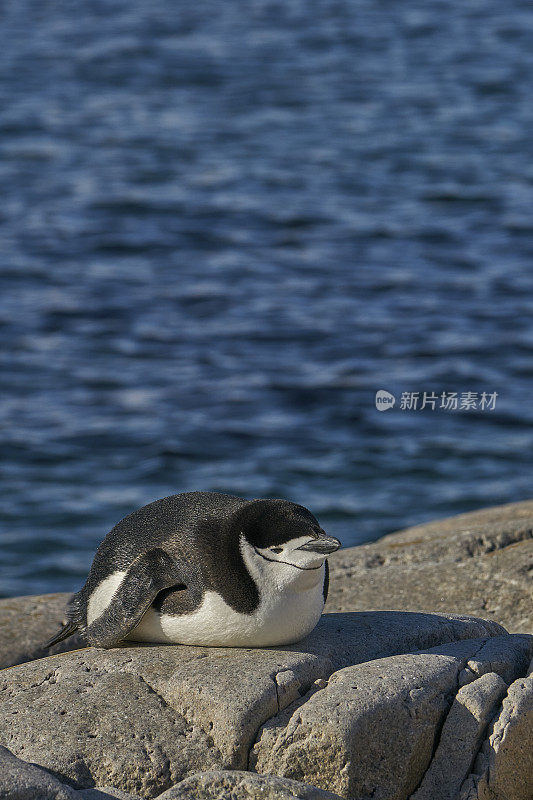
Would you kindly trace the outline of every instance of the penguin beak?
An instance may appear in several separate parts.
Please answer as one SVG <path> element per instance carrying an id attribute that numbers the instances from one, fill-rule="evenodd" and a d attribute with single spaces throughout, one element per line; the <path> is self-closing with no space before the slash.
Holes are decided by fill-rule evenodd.
<path id="1" fill-rule="evenodd" d="M 314 552 L 325 555 L 333 552 L 340 548 L 341 544 L 339 540 L 334 537 L 326 536 L 315 539 L 312 539 L 296 549 L 309 552 Z"/>

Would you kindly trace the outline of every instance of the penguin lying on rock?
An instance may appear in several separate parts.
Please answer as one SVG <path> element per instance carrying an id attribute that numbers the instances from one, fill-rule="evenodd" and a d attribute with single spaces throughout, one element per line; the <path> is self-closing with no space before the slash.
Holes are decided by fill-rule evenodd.
<path id="1" fill-rule="evenodd" d="M 322 613 L 328 590 L 328 568 L 326 556 L 341 547 L 338 539 L 326 535 L 313 515 L 303 506 L 281 499 L 245 500 L 239 497 L 209 492 L 192 492 L 171 496 L 151 503 L 128 515 L 109 532 L 97 551 L 85 585 L 70 601 L 67 612 L 68 623 L 46 646 L 52 646 L 80 630 L 92 646 L 109 648 L 124 640 L 236 647 L 259 647 L 289 644 L 302 639 L 315 627 Z"/>

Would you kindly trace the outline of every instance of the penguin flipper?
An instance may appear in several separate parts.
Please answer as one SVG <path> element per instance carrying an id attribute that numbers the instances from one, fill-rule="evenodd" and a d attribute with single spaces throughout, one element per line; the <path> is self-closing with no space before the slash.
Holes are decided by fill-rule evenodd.
<path id="1" fill-rule="evenodd" d="M 161 548 L 153 548 L 138 556 L 132 563 L 110 603 L 101 614 L 87 627 L 86 636 L 89 644 L 98 647 L 109 648 L 119 643 L 133 630 L 152 603 L 159 592 L 173 586 L 185 586 L 184 574 L 178 563 Z"/>

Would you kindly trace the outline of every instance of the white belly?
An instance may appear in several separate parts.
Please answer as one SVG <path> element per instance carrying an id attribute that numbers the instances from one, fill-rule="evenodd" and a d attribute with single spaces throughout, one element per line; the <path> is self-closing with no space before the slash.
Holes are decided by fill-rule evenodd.
<path id="1" fill-rule="evenodd" d="M 234 611 L 219 595 L 211 591 L 205 593 L 201 606 L 192 613 L 176 616 L 161 614 L 151 607 L 144 615 L 140 622 L 126 638 L 130 640 L 230 647 L 257 647 L 289 644 L 298 641 L 311 632 L 320 618 L 324 604 L 323 593 L 324 571 L 323 566 L 318 572 L 316 584 L 300 591 L 293 590 L 275 591 L 263 597 L 258 607 L 253 614 L 245 614 Z"/>

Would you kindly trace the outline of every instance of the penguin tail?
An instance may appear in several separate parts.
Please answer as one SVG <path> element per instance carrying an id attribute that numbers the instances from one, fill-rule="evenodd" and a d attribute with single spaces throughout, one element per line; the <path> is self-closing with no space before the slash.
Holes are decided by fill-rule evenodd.
<path id="1" fill-rule="evenodd" d="M 56 635 L 45 644 L 44 643 L 44 648 L 47 649 L 59 643 L 74 634 L 79 628 L 78 624 L 72 621 L 68 621 Z"/>
<path id="2" fill-rule="evenodd" d="M 67 603 L 66 618 L 61 630 L 43 646 L 47 649 L 63 641 L 78 631 L 84 631 L 86 626 L 85 624 L 84 605 L 85 592 L 83 588 L 81 591 L 73 595 Z"/>

